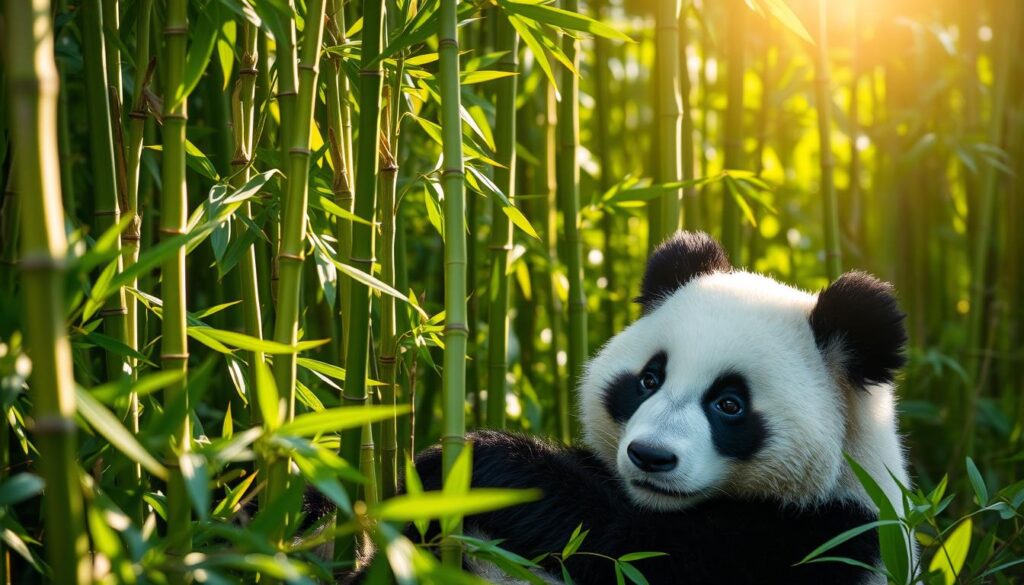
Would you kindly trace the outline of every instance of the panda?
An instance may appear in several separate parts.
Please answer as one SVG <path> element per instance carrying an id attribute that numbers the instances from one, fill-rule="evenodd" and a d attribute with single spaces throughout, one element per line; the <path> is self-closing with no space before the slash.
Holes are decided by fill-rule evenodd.
<path id="1" fill-rule="evenodd" d="M 474 446 L 473 487 L 538 488 L 545 494 L 540 501 L 465 518 L 464 529 L 469 534 L 502 541 L 503 547 L 528 558 L 561 551 L 578 525 L 589 532 L 580 549 L 592 554 L 573 555 L 564 563 L 575 584 L 615 583 L 614 570 L 608 559 L 643 550 L 667 554 L 633 562 L 652 584 L 885 583 L 870 571 L 836 561 L 793 566 L 812 550 L 843 531 L 877 520 L 877 510 L 843 457 L 846 452 L 874 478 L 897 510 L 904 509 L 899 483 L 910 486 L 896 421 L 893 377 L 904 363 L 905 321 L 890 285 L 862 272 L 847 272 L 818 294 L 807 293 L 761 275 L 733 268 L 723 248 L 706 233 L 679 232 L 660 245 L 649 258 L 639 294 L 642 316 L 607 343 L 587 365 L 578 390 L 578 411 L 584 445 L 570 448 L 514 433 L 482 430 L 468 435 Z M 877 533 L 868 531 L 829 553 L 877 566 L 880 562 Z M 416 458 L 416 468 L 427 490 L 442 486 L 440 447 L 432 447 Z M 560 583 L 560 562 L 549 554 L 542 563 L 546 582 Z M 485 566 L 476 571 L 493 578 Z"/>

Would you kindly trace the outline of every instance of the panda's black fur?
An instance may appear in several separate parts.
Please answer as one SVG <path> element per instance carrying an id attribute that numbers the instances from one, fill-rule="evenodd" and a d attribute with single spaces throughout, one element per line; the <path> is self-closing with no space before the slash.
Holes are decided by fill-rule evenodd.
<path id="1" fill-rule="evenodd" d="M 844 531 L 877 520 L 873 514 L 857 506 L 834 503 L 803 511 L 771 501 L 753 502 L 724 499 L 709 500 L 683 511 L 664 513 L 636 509 L 616 477 L 587 449 L 558 446 L 530 436 L 486 430 L 469 434 L 473 447 L 473 487 L 518 488 L 539 488 L 545 496 L 541 500 L 467 518 L 464 523 L 465 532 L 503 540 L 501 546 L 528 558 L 561 551 L 578 525 L 590 531 L 579 550 L 616 558 L 632 552 L 662 552 L 668 555 L 633 562 L 653 585 L 836 584 L 862 584 L 867 571 L 845 564 L 831 562 L 792 566 L 821 544 Z M 574 555 L 565 563 L 575 583 L 597 585 L 616 582 L 611 561 L 590 555 Z M 878 560 L 877 535 L 870 531 L 831 551 L 828 555 L 847 557 L 872 565 Z M 441 489 L 441 450 L 435 445 L 416 458 L 416 467 L 427 490 Z M 561 575 L 559 563 L 550 556 L 540 564 L 553 575 Z M 405 534 L 415 542 L 420 538 L 412 528 Z"/>
<path id="2" fill-rule="evenodd" d="M 842 532 L 877 520 L 877 514 L 861 503 L 838 498 L 802 507 L 780 499 L 715 496 L 678 511 L 658 511 L 637 506 L 615 470 L 588 448 L 560 446 L 531 436 L 487 430 L 470 433 L 467 438 L 473 444 L 473 488 L 540 488 L 544 497 L 538 501 L 465 518 L 465 533 L 503 541 L 500 546 L 531 559 L 547 554 L 541 565 L 553 578 L 560 579 L 561 567 L 551 554 L 560 552 L 578 525 L 590 531 L 579 550 L 603 556 L 576 554 L 564 563 L 576 584 L 615 583 L 614 568 L 608 559 L 635 552 L 661 552 L 667 555 L 632 562 L 652 584 L 860 584 L 870 581 L 870 571 L 837 561 L 795 565 L 811 551 Z M 906 340 L 903 319 L 890 286 L 864 273 L 846 274 L 820 293 L 807 321 L 816 346 L 852 388 L 889 383 L 904 361 L 901 351 Z M 657 249 L 648 262 L 638 299 L 646 316 L 687 283 L 716 272 L 733 270 L 722 247 L 704 233 L 679 233 Z M 871 567 L 879 563 L 878 533 L 871 529 L 828 552 L 828 556 L 849 558 Z M 415 458 L 416 468 L 426 490 L 442 489 L 441 449 L 434 445 Z M 612 419 L 623 425 L 641 405 L 606 391 L 604 407 Z M 753 441 L 741 452 L 718 451 L 735 458 L 756 457 L 759 441 Z M 410 526 L 404 534 L 416 543 L 420 536 Z"/>

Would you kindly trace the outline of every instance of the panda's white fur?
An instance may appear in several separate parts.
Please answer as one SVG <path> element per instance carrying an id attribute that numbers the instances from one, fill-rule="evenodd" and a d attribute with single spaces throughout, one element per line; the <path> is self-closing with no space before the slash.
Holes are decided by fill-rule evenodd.
<path id="1" fill-rule="evenodd" d="M 680 465 L 669 473 L 659 473 L 659 484 L 670 489 L 711 495 L 722 493 L 741 498 L 776 498 L 802 507 L 833 500 L 848 500 L 875 507 L 842 457 L 845 451 L 874 477 L 898 511 L 902 508 L 901 492 L 892 477 L 909 486 L 904 457 L 896 427 L 894 395 L 887 384 L 857 389 L 836 373 L 841 348 L 823 351 L 817 345 L 808 319 L 818 296 L 782 284 L 766 276 L 740 271 L 700 275 L 669 295 L 652 310 L 609 341 L 589 363 L 580 387 L 579 413 L 586 443 L 626 479 L 644 474 L 626 456 L 626 446 L 635 440 L 653 442 L 676 453 Z M 746 462 L 721 456 L 714 449 L 707 417 L 698 403 L 704 390 L 724 371 L 739 371 L 749 382 L 753 410 L 764 413 L 770 436 L 757 455 Z M 665 381 L 659 391 L 644 402 L 624 426 L 611 419 L 604 403 L 604 389 L 623 368 L 639 371 L 658 350 L 668 352 Z M 665 510 L 682 508 L 701 499 L 665 496 L 628 486 L 629 492 L 640 505 Z"/>

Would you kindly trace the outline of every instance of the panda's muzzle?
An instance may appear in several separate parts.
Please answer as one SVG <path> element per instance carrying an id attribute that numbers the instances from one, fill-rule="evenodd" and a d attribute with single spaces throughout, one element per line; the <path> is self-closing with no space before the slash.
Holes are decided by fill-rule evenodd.
<path id="1" fill-rule="evenodd" d="M 641 470 L 649 473 L 666 472 L 675 469 L 678 463 L 678 457 L 672 452 L 663 448 L 638 441 L 632 441 L 627 448 L 627 455 L 634 465 Z"/>

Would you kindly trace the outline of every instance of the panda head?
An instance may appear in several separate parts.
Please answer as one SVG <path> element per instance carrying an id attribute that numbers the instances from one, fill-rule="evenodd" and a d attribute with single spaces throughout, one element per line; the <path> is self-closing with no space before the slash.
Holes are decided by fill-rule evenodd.
<path id="1" fill-rule="evenodd" d="M 588 365 L 580 389 L 580 412 L 586 441 L 618 475 L 637 504 L 657 510 L 682 509 L 714 495 L 753 498 L 773 498 L 803 506 L 857 492 L 842 455 L 847 451 L 883 476 L 887 468 L 899 475 L 905 473 L 894 420 L 891 381 L 903 363 L 902 350 L 907 338 L 891 286 L 863 273 L 847 273 L 817 295 L 792 288 L 767 277 L 733 269 L 720 245 L 706 234 L 680 232 L 661 245 L 649 259 L 638 300 L 643 313 L 640 319 L 609 341 Z"/>

